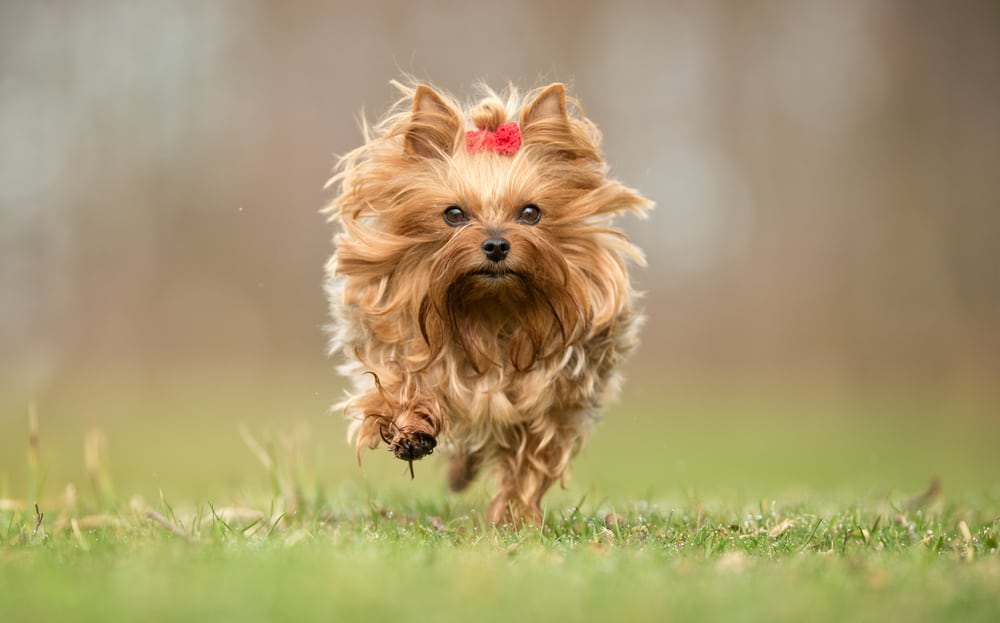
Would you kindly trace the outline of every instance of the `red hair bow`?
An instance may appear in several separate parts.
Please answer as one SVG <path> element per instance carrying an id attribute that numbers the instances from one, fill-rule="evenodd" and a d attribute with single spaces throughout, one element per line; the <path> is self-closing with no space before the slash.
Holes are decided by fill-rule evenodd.
<path id="1" fill-rule="evenodd" d="M 499 126 L 496 131 L 482 130 L 468 131 L 466 137 L 466 145 L 469 152 L 473 153 L 481 151 L 493 151 L 502 155 L 511 156 L 515 154 L 521 145 L 521 134 L 517 122 L 511 122 Z"/>

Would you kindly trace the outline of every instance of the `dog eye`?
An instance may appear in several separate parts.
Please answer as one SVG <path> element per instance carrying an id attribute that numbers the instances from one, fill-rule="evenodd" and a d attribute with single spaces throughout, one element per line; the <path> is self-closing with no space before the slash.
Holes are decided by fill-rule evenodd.
<path id="1" fill-rule="evenodd" d="M 534 225 L 538 223 L 541 217 L 541 212 L 538 206 L 534 204 L 528 204 L 522 208 L 518 218 L 518 221 L 523 224 L 530 225 Z"/>
<path id="2" fill-rule="evenodd" d="M 452 227 L 456 227 L 464 224 L 468 222 L 468 218 L 460 207 L 456 206 L 449 206 L 444 211 L 443 216 L 446 223 Z"/>

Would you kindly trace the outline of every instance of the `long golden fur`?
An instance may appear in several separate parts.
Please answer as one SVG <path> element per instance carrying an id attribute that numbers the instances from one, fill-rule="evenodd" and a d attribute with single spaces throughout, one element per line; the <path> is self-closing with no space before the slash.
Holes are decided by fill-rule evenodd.
<path id="1" fill-rule="evenodd" d="M 624 211 L 643 213 L 651 204 L 636 192 L 610 179 L 600 152 L 600 133 L 558 83 L 535 91 L 522 100 L 511 87 L 503 100 L 492 91 L 466 115 L 455 100 L 428 87 L 396 85 L 404 95 L 377 125 L 365 128 L 365 143 L 342 158 L 331 184 L 341 191 L 326 210 L 340 225 L 326 285 L 333 317 L 331 349 L 347 358 L 339 370 L 354 382 L 343 404 L 358 451 L 385 442 L 398 458 L 411 461 L 430 453 L 439 443 L 450 457 L 449 485 L 461 491 L 484 465 L 494 468 L 498 486 L 488 508 L 488 520 L 497 523 L 541 520 L 540 500 L 549 487 L 565 476 L 569 462 L 586 437 L 602 405 L 619 390 L 618 365 L 637 343 L 637 323 L 626 260 L 642 263 L 642 254 L 610 222 Z M 517 115 L 522 142 L 514 156 L 466 149 L 466 129 L 494 131 Z M 507 243 L 504 252 L 485 253 L 490 240 Z"/>

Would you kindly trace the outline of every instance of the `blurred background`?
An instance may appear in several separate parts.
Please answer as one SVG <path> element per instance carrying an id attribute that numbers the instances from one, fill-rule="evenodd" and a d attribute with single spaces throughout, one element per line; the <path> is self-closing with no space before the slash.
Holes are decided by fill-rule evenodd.
<path id="1" fill-rule="evenodd" d="M 835 482 L 798 471 L 820 445 L 873 486 L 912 485 L 944 471 L 990 484 L 997 465 L 985 440 L 1000 428 L 1000 4 L 988 1 L 752 2 L 507 2 L 503 7 L 463 2 L 258 2 L 123 2 L 0 2 L 0 494 L 21 495 L 28 405 L 37 410 L 53 490 L 81 466 L 83 430 L 106 429 L 124 486 L 145 491 L 180 483 L 197 491 L 239 481 L 246 470 L 236 424 L 278 431 L 303 425 L 329 463 L 316 469 L 354 478 L 353 453 L 343 445 L 343 424 L 326 410 L 342 391 L 325 354 L 326 309 L 320 285 L 333 231 L 318 212 L 333 195 L 323 189 L 337 157 L 360 143 L 359 118 L 376 118 L 397 96 L 387 81 L 406 72 L 465 97 L 475 81 L 526 88 L 564 80 L 602 130 L 613 175 L 657 202 L 649 220 L 622 223 L 648 255 L 649 266 L 635 272 L 649 318 L 641 350 L 629 365 L 630 384 L 583 465 L 583 487 L 642 491 L 729 482 L 727 469 L 715 471 L 691 438 L 706 435 L 739 466 L 770 449 L 770 475 L 740 467 L 751 490 Z M 638 481 L 624 454 L 666 457 L 656 477 Z M 881 448 L 902 446 L 898 475 L 879 477 Z M 944 448 L 952 458 L 922 470 L 910 469 Z M 752 430 L 765 431 L 754 451 L 744 443 Z M 616 478 L 601 471 L 601 462 L 619 465 Z"/>

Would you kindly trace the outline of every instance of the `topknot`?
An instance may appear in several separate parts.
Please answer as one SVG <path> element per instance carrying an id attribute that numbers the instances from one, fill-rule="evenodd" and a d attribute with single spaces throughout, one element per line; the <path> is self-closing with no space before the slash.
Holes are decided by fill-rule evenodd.
<path id="1" fill-rule="evenodd" d="M 501 101 L 495 97 L 488 97 L 482 101 L 470 111 L 470 116 L 474 124 L 478 130 L 484 130 L 495 133 L 496 129 L 507 121 L 507 110 Z"/>

